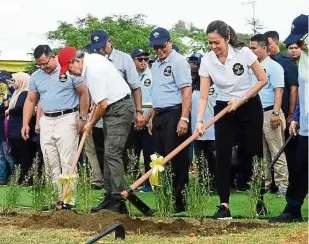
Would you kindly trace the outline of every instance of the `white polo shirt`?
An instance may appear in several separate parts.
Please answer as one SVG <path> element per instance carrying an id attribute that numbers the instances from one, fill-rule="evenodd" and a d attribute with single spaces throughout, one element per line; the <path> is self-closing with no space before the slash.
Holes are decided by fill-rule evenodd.
<path id="1" fill-rule="evenodd" d="M 132 93 L 128 85 L 121 76 L 113 64 L 107 59 L 101 55 L 97 54 L 85 54 L 83 68 L 82 76 L 83 76 L 89 89 L 93 101 L 97 104 L 106 98 L 108 105 L 118 101 L 126 96 L 126 95 Z"/>
<path id="2" fill-rule="evenodd" d="M 252 88 L 255 84 L 253 80 L 251 79 L 252 73 L 250 69 L 251 65 L 258 59 L 248 47 L 244 47 L 239 50 L 234 48 L 230 45 L 228 45 L 228 56 L 224 65 L 218 59 L 215 53 L 211 51 L 202 58 L 199 73 L 200 77 L 210 77 L 215 85 L 217 86 L 219 92 L 217 100 L 224 101 L 228 101 L 240 98 L 244 96 L 246 92 Z"/>

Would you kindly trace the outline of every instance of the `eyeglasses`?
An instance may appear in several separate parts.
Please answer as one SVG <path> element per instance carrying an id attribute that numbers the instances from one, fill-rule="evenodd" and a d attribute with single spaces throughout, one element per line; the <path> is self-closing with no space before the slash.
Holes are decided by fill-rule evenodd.
<path id="1" fill-rule="evenodd" d="M 157 45 L 153 46 L 154 51 L 155 50 L 160 49 L 165 49 L 168 43 L 167 41 L 164 45 Z"/>
<path id="2" fill-rule="evenodd" d="M 38 64 L 34 65 L 38 68 L 41 68 L 42 69 L 46 67 L 49 63 L 51 58 L 52 57 L 55 55 L 51 54 L 47 62 L 46 63 Z"/>
<path id="3" fill-rule="evenodd" d="M 148 62 L 149 60 L 149 58 L 143 58 L 139 57 L 141 58 L 136 58 L 133 60 L 137 60 L 139 62 L 144 62 L 142 61 Z"/>

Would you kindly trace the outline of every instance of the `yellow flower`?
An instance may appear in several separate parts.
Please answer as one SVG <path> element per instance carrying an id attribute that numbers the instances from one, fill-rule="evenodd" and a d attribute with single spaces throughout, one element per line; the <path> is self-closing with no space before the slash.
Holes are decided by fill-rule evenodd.
<path id="1" fill-rule="evenodd" d="M 152 173 L 150 177 L 149 176 L 149 181 L 153 190 L 154 186 L 158 186 L 159 184 L 159 172 L 162 172 L 164 170 L 163 163 L 163 158 L 164 157 L 160 156 L 158 158 L 156 154 L 154 154 L 150 156 L 151 159 L 150 166 L 152 169 Z"/>

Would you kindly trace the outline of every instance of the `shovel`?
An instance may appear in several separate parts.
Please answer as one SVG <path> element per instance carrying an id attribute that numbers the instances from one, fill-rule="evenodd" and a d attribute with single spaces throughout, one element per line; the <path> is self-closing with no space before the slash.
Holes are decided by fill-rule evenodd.
<path id="1" fill-rule="evenodd" d="M 145 214 L 150 213 L 145 211 L 146 208 L 149 211 L 150 208 L 137 197 L 133 192 L 151 176 L 152 172 L 153 169 L 151 169 L 147 172 L 130 186 L 123 191 L 121 192 L 121 196 L 125 199 L 127 199 L 140 211 Z M 196 132 L 193 134 L 185 141 L 166 156 L 163 160 L 163 165 L 170 161 L 173 157 L 174 157 L 182 150 L 199 137 L 199 134 L 200 133 Z M 230 108 L 230 105 L 225 108 L 219 113 L 205 124 L 202 129 L 205 131 L 228 112 Z M 131 201 L 133 197 L 134 201 Z M 138 201 L 138 204 L 136 204 L 136 201 Z"/>
<path id="2" fill-rule="evenodd" d="M 118 222 L 118 223 L 112 226 L 100 234 L 96 236 L 92 239 L 85 243 L 88 244 L 92 244 L 94 243 L 103 237 L 114 231 L 115 231 L 115 237 L 116 241 L 118 239 L 125 240 L 125 229 L 122 223 Z"/>
<path id="3" fill-rule="evenodd" d="M 70 175 L 74 174 L 75 170 L 76 169 L 80 154 L 81 154 L 85 141 L 87 137 L 86 133 L 84 132 L 80 142 L 79 145 L 79 146 L 73 158 L 73 162 L 69 174 Z M 63 188 L 61 196 L 60 194 L 59 200 L 57 204 L 57 210 L 59 210 L 63 209 L 63 203 L 66 196 L 68 192 L 70 186 L 71 185 L 67 183 L 63 185 Z M 94 105 L 92 109 L 91 113 L 89 117 L 89 121 L 91 121 L 94 114 L 95 108 L 96 110 L 96 105 Z"/>

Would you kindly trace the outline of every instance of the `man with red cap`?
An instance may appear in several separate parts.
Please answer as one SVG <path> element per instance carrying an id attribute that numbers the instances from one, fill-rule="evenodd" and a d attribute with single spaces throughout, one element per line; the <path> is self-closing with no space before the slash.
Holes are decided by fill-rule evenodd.
<path id="1" fill-rule="evenodd" d="M 128 213 L 125 203 L 120 194 L 124 189 L 124 167 L 122 157 L 122 153 L 124 149 L 134 116 L 135 108 L 130 95 L 131 91 L 130 87 L 111 62 L 103 56 L 97 53 L 89 54 L 82 51 L 75 52 L 75 54 L 70 52 L 69 47 L 66 47 L 60 50 L 59 57 L 60 63 L 72 73 L 77 76 L 83 76 L 89 89 L 92 100 L 97 104 L 93 119 L 85 125 L 84 129 L 88 135 L 91 130 L 98 121 L 103 117 L 104 145 L 105 150 L 104 167 L 104 178 L 105 198 L 98 206 L 91 209 L 92 213 L 105 209 L 124 214 Z M 141 124 L 136 122 L 136 125 L 140 130 Z M 70 60 L 63 58 L 71 55 Z"/>
<path id="2" fill-rule="evenodd" d="M 21 133 L 23 138 L 27 141 L 30 137 L 29 122 L 34 112 L 34 108 L 40 100 L 43 115 L 40 117 L 40 141 L 46 167 L 44 168 L 52 170 L 52 176 L 53 180 L 58 186 L 59 193 L 61 193 L 61 186 L 59 182 L 59 176 L 68 174 L 71 168 L 73 157 L 77 149 L 79 133 L 83 131 L 83 128 L 87 121 L 89 102 L 88 88 L 81 78 L 71 75 L 67 72 L 67 67 L 61 63 L 59 64 L 57 57 L 52 52 L 51 48 L 47 45 L 39 45 L 34 51 L 34 56 L 36 65 L 39 69 L 31 75 L 28 95 L 24 106 L 23 115 L 23 125 Z M 70 202 L 59 202 L 57 205 L 65 209 L 71 209 L 75 203 L 74 196 Z M 70 47 L 67 54 L 62 58 L 67 61 L 70 57 L 69 53 L 75 53 L 77 49 Z"/>

